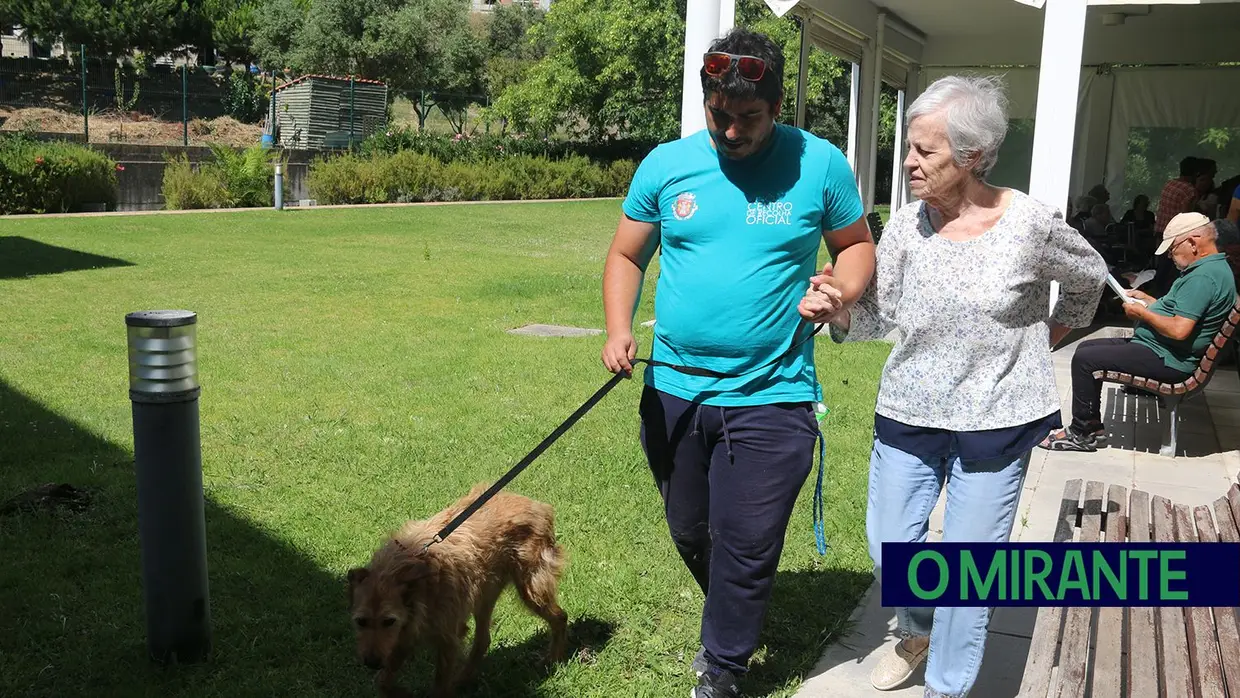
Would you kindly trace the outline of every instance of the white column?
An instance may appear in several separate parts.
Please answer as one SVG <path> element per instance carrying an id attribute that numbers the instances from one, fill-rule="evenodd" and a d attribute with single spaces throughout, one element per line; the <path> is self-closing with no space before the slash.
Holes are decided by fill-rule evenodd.
<path id="1" fill-rule="evenodd" d="M 847 159 L 855 174 L 858 166 L 857 155 L 857 147 L 859 124 L 860 77 L 860 65 L 852 62 L 851 67 L 848 125 Z"/>
<path id="2" fill-rule="evenodd" d="M 1072 160 L 1086 12 L 1086 0 L 1046 0 L 1030 181 L 1030 195 L 1063 211 L 1067 205 Z M 1058 297 L 1058 284 L 1052 281 L 1051 294 L 1052 312 Z"/>
<path id="3" fill-rule="evenodd" d="M 873 71 L 870 77 L 872 81 L 869 106 L 871 123 L 868 139 L 868 155 L 863 192 L 863 203 L 867 213 L 873 211 L 874 207 L 877 176 L 877 159 L 880 124 L 880 114 L 882 79 L 882 72 L 885 50 L 886 13 L 878 13 L 875 43 L 873 54 Z"/>
<path id="4" fill-rule="evenodd" d="M 906 85 L 904 91 L 904 98 L 902 120 L 907 121 L 907 111 L 920 95 L 922 91 L 921 77 L 921 69 L 919 65 L 914 65 L 909 68 Z M 907 173 L 902 177 L 901 194 L 901 202 L 906 203 L 914 201 L 909 185 Z M 902 144 L 902 151 L 907 157 L 907 144 Z"/>
<path id="5" fill-rule="evenodd" d="M 803 130 L 806 126 L 806 106 L 807 84 L 811 45 L 810 38 L 811 14 L 807 12 L 801 16 L 800 48 L 796 89 L 796 108 L 795 125 Z"/>
<path id="6" fill-rule="evenodd" d="M 1030 195 L 1063 211 L 1067 203 L 1074 142 L 1086 9 L 1086 0 L 1047 0 L 1046 4 L 1030 180 Z"/>
<path id="7" fill-rule="evenodd" d="M 718 36 L 724 36 L 735 27 L 735 8 L 736 0 L 718 0 L 719 6 L 719 23 L 718 27 L 719 31 Z"/>
<path id="8" fill-rule="evenodd" d="M 701 87 L 700 74 L 703 54 L 708 50 L 711 43 L 717 38 L 720 21 L 720 11 L 719 0 L 688 0 L 686 21 L 681 121 L 681 137 L 687 136 L 705 128 L 704 99 Z"/>
<path id="9" fill-rule="evenodd" d="M 904 134 L 905 90 L 898 91 L 895 119 L 895 128 L 893 148 L 893 159 L 891 177 L 891 194 L 890 209 L 892 214 L 905 204 L 904 192 L 906 181 L 906 172 L 903 165 L 905 151 Z"/>
<path id="10" fill-rule="evenodd" d="M 868 39 L 863 45 L 856 90 L 857 98 L 854 117 L 856 122 L 856 141 L 854 145 L 855 162 L 854 169 L 864 209 L 868 214 L 869 210 L 866 200 L 870 182 L 869 175 L 869 164 L 872 153 L 870 146 L 873 135 L 873 73 L 876 65 L 873 41 Z"/>

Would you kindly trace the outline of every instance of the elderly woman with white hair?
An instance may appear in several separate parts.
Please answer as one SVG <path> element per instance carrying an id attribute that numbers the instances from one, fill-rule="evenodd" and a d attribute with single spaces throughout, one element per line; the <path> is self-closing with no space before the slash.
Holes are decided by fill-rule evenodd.
<path id="1" fill-rule="evenodd" d="M 875 280 L 853 308 L 843 306 L 829 269 L 814 278 L 799 310 L 805 319 L 829 323 L 835 341 L 876 339 L 896 331 L 895 344 L 883 371 L 877 402 L 868 489 L 867 535 L 876 575 L 881 581 L 882 543 L 926 542 L 929 516 L 945 486 L 947 495 L 942 537 L 945 542 L 1007 542 L 1031 451 L 1061 420 L 1050 349 L 1072 329 L 1092 322 L 1108 270 L 1100 256 L 1057 210 L 1021 192 L 987 183 L 1007 130 L 1006 99 L 997 78 L 945 77 L 931 85 L 908 109 L 908 155 L 904 163 L 916 201 L 893 213 L 878 247 Z M 965 696 L 973 687 L 982 659 L 991 609 L 985 607 L 897 608 L 901 640 L 883 656 L 871 675 L 874 687 L 889 691 L 904 684 L 928 654 L 925 696 Z M 1050 313 L 1050 282 L 1060 282 L 1059 301 Z"/>

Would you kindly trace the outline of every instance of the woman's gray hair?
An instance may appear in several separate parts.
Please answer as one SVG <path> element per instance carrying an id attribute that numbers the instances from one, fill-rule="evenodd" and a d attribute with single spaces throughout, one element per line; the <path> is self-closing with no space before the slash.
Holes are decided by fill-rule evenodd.
<path id="1" fill-rule="evenodd" d="M 996 164 L 999 149 L 1005 138 L 1008 126 L 1007 110 L 1008 102 L 1002 82 L 997 76 L 947 76 L 935 81 L 907 109 L 907 123 L 911 124 L 916 118 L 942 112 L 945 117 L 947 134 L 953 153 L 954 160 L 962 167 L 969 167 L 976 177 L 983 180 Z"/>

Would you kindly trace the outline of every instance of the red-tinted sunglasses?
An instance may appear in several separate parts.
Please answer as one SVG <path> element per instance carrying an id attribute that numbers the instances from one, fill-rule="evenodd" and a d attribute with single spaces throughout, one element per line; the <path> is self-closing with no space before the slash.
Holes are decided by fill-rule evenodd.
<path id="1" fill-rule="evenodd" d="M 739 55 L 722 52 L 711 52 L 704 55 L 704 69 L 707 75 L 714 78 L 719 78 L 726 74 L 731 67 L 735 65 L 737 72 L 742 79 L 752 82 L 759 82 L 765 73 L 767 65 L 765 60 L 758 57 L 746 55 Z"/>

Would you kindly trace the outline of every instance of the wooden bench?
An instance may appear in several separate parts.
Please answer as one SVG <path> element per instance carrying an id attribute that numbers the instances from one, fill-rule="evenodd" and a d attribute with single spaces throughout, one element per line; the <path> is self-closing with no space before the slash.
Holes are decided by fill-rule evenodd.
<path id="1" fill-rule="evenodd" d="M 1240 324 L 1240 296 L 1200 361 L 1195 371 L 1183 381 L 1173 384 L 1117 371 L 1100 370 L 1093 373 L 1095 379 L 1127 385 L 1161 398 L 1165 401 L 1168 413 L 1167 423 L 1164 430 L 1160 455 L 1175 457 L 1178 432 L 1178 407 L 1183 401 L 1201 394 L 1218 367 L 1225 348 L 1236 338 L 1237 328 Z"/>
<path id="2" fill-rule="evenodd" d="M 1240 698 L 1240 628 L 1235 608 L 1043 608 L 1038 611 L 1019 695 L 1023 698 L 1105 698 L 1128 696 L 1143 698 Z M 1054 542 L 1071 542 L 1079 529 L 1076 541 L 1187 542 L 1240 542 L 1240 485 L 1233 484 L 1227 494 L 1209 506 L 1189 507 L 1143 491 L 1089 481 L 1082 492 L 1081 479 L 1066 482 Z"/>

